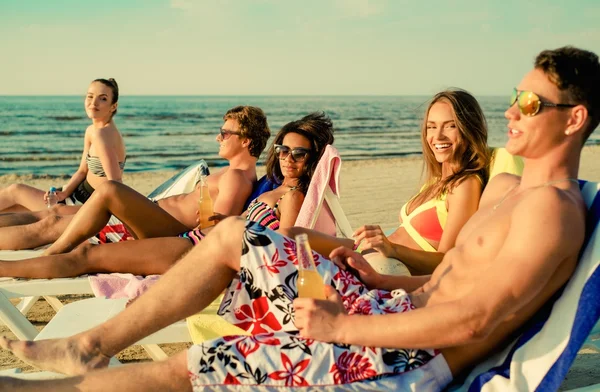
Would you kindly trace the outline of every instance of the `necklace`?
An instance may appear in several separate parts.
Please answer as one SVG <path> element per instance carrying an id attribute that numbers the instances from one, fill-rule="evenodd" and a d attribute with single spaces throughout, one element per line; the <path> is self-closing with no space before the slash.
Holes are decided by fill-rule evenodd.
<path id="1" fill-rule="evenodd" d="M 578 180 L 574 178 L 564 178 L 562 179 L 552 180 L 539 185 L 524 190 L 515 194 L 512 194 L 512 191 L 517 188 L 520 184 L 517 184 L 513 187 L 508 190 L 498 203 L 493 206 L 492 210 L 495 211 L 508 197 L 509 199 L 509 195 L 516 195 L 528 189 L 533 189 L 548 186 L 552 184 L 564 181 L 569 181 L 578 184 Z"/>

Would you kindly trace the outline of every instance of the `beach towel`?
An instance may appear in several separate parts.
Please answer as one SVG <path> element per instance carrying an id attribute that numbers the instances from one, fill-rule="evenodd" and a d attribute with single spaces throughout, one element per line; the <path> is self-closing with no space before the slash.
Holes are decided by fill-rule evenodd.
<path id="1" fill-rule="evenodd" d="M 109 274 L 102 274 L 92 275 L 88 277 L 93 292 L 96 297 L 112 299 L 126 298 L 133 299 L 141 295 L 149 289 L 160 277 L 160 275 L 155 275 L 141 276 L 128 273 L 113 273 Z"/>
<path id="2" fill-rule="evenodd" d="M 298 227 L 311 227 L 311 221 L 316 215 L 317 219 L 313 229 L 336 237 L 336 225 L 334 216 L 329 207 L 322 202 L 328 185 L 335 195 L 339 197 L 340 193 L 339 186 L 339 181 L 341 166 L 341 159 L 338 150 L 331 145 L 327 145 L 311 180 L 310 185 L 295 224 Z"/>

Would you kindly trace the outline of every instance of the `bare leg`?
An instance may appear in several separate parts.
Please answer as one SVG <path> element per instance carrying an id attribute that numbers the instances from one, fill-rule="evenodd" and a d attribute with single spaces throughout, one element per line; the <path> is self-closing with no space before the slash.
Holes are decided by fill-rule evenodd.
<path id="1" fill-rule="evenodd" d="M 49 278 L 72 277 L 90 273 L 126 272 L 138 275 L 163 274 L 183 255 L 192 248 L 191 242 L 186 239 L 174 237 L 165 237 L 122 242 L 113 244 L 93 245 L 85 243 L 68 253 L 13 261 L 0 261 L 0 277 L 41 278 Z"/>
<path id="2" fill-rule="evenodd" d="M 100 391 L 104 392 L 117 391 L 155 391 L 159 392 L 166 391 L 191 391 L 192 387 L 188 377 L 186 352 L 182 352 L 164 361 L 122 366 L 89 373 L 82 376 L 69 378 L 43 381 L 29 381 L 5 378 L 0 378 L 0 391 L 27 392 L 36 392 L 42 390 L 49 392 L 76 391 L 85 391 L 89 392 Z"/>
<path id="3" fill-rule="evenodd" d="M 44 197 L 45 192 L 36 188 L 22 184 L 13 184 L 0 190 L 0 211 L 19 205 L 31 211 L 37 211 L 46 207 L 43 197 Z"/>
<path id="4" fill-rule="evenodd" d="M 241 246 L 245 222 L 240 218 L 229 218 L 222 222 L 198 245 L 176 264 L 147 292 L 114 318 L 90 330 L 66 339 L 31 342 L 11 341 L 5 338 L 0 339 L 0 346 L 11 350 L 16 356 L 37 367 L 69 374 L 79 374 L 101 365 L 106 366 L 110 357 L 146 336 L 205 308 L 224 290 L 240 268 Z"/>
<path id="5" fill-rule="evenodd" d="M 49 209 L 45 209 L 38 211 L 21 212 L 11 213 L 0 213 L 0 227 L 4 227 L 29 224 L 37 222 L 46 217 L 53 215 L 75 215 L 81 206 L 68 206 L 59 204 Z"/>
<path id="6" fill-rule="evenodd" d="M 0 214 L 0 227 L 5 227 L 21 225 L 29 224 L 37 222 L 41 219 L 40 214 L 33 212 L 16 212 L 14 213 L 4 213 Z"/>
<path id="7" fill-rule="evenodd" d="M 29 249 L 48 244 L 53 242 L 60 237 L 74 216 L 70 215 L 64 216 L 50 215 L 37 222 L 32 224 L 0 228 L 0 250 L 12 250 Z"/>
<path id="8" fill-rule="evenodd" d="M 98 188 L 81 208 L 65 231 L 45 253 L 47 255 L 69 252 L 88 238 L 98 233 L 106 224 L 112 215 L 118 217 L 132 232 L 137 238 L 148 238 L 174 236 L 189 229 L 147 198 L 130 188 L 118 182 L 108 181 Z"/>

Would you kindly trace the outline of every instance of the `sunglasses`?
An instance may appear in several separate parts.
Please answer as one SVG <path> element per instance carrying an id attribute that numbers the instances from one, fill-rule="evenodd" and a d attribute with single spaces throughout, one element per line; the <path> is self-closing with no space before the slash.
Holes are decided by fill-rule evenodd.
<path id="1" fill-rule="evenodd" d="M 516 101 L 520 111 L 524 115 L 531 117 L 535 116 L 540 110 L 542 106 L 549 107 L 558 107 L 556 108 L 565 107 L 569 108 L 574 107 L 577 105 L 567 104 L 558 104 L 547 102 L 543 102 L 538 95 L 531 91 L 520 91 L 513 87 L 510 103 L 511 108 Z"/>
<path id="2" fill-rule="evenodd" d="M 297 147 L 299 148 L 290 149 L 290 147 L 283 145 L 278 145 L 274 145 L 275 152 L 278 156 L 280 160 L 285 160 L 291 153 L 292 161 L 295 162 L 303 162 L 311 150 L 304 148 Z"/>
<path id="3" fill-rule="evenodd" d="M 219 133 L 221 137 L 222 140 L 226 140 L 230 135 L 241 135 L 241 132 L 235 132 L 227 130 L 220 128 Z"/>

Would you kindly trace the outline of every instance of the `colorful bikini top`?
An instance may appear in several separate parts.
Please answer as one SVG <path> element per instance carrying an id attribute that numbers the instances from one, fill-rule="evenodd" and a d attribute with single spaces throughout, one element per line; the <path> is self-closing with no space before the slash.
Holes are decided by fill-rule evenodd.
<path id="1" fill-rule="evenodd" d="M 101 177 L 107 177 L 99 157 L 91 156 L 87 153 L 86 160 L 87 165 L 89 171 L 95 175 Z M 126 160 L 126 156 L 123 162 L 119 162 L 119 166 L 121 170 L 124 170 Z"/>
<path id="2" fill-rule="evenodd" d="M 448 214 L 446 206 L 446 200 L 447 194 L 443 194 L 436 198 L 429 200 L 417 207 L 408 215 L 407 211 L 410 201 L 405 204 L 401 209 L 400 213 L 402 221 L 400 227 L 404 228 L 408 234 L 423 250 L 433 252 L 438 251 L 429 242 L 437 242 L 441 241 Z M 425 185 L 420 191 L 424 191 Z"/>
<path id="3" fill-rule="evenodd" d="M 273 208 L 264 202 L 258 200 L 258 198 L 254 199 L 247 208 L 247 215 L 246 217 L 247 221 L 252 221 L 272 230 L 278 230 L 280 226 L 280 221 L 277 215 L 277 210 L 280 202 L 283 198 L 286 195 L 290 192 L 297 189 L 297 187 L 292 187 L 278 199 Z"/>

